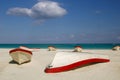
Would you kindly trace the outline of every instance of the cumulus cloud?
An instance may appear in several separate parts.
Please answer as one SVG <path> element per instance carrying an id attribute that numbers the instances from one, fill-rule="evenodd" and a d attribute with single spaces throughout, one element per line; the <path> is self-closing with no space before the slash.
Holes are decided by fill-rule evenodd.
<path id="1" fill-rule="evenodd" d="M 22 16 L 26 16 L 36 19 L 40 21 L 47 20 L 45 19 L 57 18 L 65 15 L 67 12 L 64 8 L 62 8 L 58 2 L 48 1 L 39 1 L 38 3 L 33 6 L 33 7 L 29 9 L 30 8 L 20 8 L 18 7 L 14 8 L 10 8 L 7 12 L 7 14 L 12 15 Z"/>
<path id="2" fill-rule="evenodd" d="M 30 16 L 31 12 L 32 13 L 30 9 L 25 8 L 21 8 L 15 7 L 17 8 L 12 8 L 8 10 L 7 14 L 16 15 L 29 16 Z"/>

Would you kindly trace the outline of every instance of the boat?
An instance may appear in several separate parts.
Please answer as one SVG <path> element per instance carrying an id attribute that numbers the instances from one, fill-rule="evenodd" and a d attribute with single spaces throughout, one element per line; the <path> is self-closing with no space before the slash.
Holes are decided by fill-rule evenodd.
<path id="1" fill-rule="evenodd" d="M 18 47 L 21 49 L 22 49 L 34 52 L 35 51 L 39 51 L 41 49 L 37 48 L 30 48 L 23 46 Z"/>
<path id="2" fill-rule="evenodd" d="M 45 70 L 46 73 L 54 73 L 66 71 L 74 69 L 78 67 L 81 67 L 88 64 L 92 63 L 105 62 L 109 62 L 110 60 L 108 56 L 107 55 L 103 55 L 90 53 L 80 52 L 82 53 L 74 52 L 60 52 L 56 53 L 56 54 L 53 60 L 50 65 L 47 66 Z"/>
<path id="3" fill-rule="evenodd" d="M 10 56 L 12 57 L 13 61 L 17 62 L 18 64 L 27 63 L 25 62 L 30 62 L 31 61 L 32 53 L 31 51 L 23 49 L 17 48 L 15 49 L 13 49 L 9 51 Z"/>

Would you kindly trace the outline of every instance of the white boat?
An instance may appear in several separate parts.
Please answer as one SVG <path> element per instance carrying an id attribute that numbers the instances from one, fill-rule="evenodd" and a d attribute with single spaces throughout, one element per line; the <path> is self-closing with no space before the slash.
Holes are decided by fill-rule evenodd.
<path id="1" fill-rule="evenodd" d="M 110 60 L 107 55 L 102 55 L 90 53 L 84 53 L 80 52 L 82 53 L 72 52 L 60 52 L 56 53 L 56 54 L 51 64 L 46 67 L 45 72 L 48 73 L 53 73 L 66 71 L 77 68 L 78 67 L 86 65 L 91 63 L 104 62 L 109 62 Z"/>
<path id="2" fill-rule="evenodd" d="M 76 46 L 74 49 L 74 52 L 82 52 L 82 48 L 80 46 Z"/>
<path id="3" fill-rule="evenodd" d="M 30 48 L 23 46 L 18 47 L 21 49 L 22 49 L 34 52 L 35 51 L 39 51 L 41 49 L 37 48 Z"/>
<path id="4" fill-rule="evenodd" d="M 26 62 L 30 62 L 31 61 L 32 53 L 31 51 L 26 50 L 18 48 L 14 49 L 13 49 L 9 51 L 9 53 L 13 60 L 19 64 L 21 64 Z"/>

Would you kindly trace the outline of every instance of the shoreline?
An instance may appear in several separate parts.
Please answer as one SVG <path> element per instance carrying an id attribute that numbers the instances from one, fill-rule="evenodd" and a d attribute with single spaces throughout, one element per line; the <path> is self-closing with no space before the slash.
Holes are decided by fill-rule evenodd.
<path id="1" fill-rule="evenodd" d="M 119 43 L 114 43 L 116 44 L 110 43 L 95 43 L 91 44 L 87 43 L 80 43 L 82 44 L 78 43 L 72 43 L 68 44 L 62 43 L 64 44 L 56 44 L 58 43 L 54 44 L 50 43 L 52 44 L 47 43 L 49 44 L 27 44 L 23 43 L 25 44 L 2 44 L 1 43 L 0 48 L 16 48 L 21 46 L 25 46 L 31 48 L 36 48 L 47 49 L 49 45 L 50 46 L 54 46 L 55 48 L 62 49 L 72 49 L 76 47 L 74 46 L 81 46 L 81 48 L 86 49 L 111 49 L 115 46 L 120 45 Z"/>
<path id="2" fill-rule="evenodd" d="M 49 80 L 47 79 L 54 80 L 59 80 L 57 79 L 64 80 L 76 80 L 80 79 L 85 80 L 118 80 L 120 79 L 120 51 L 115 51 L 104 49 L 105 50 L 101 49 L 100 50 L 96 49 L 83 49 L 82 53 L 83 52 L 87 52 L 91 53 L 98 54 L 108 55 L 110 59 L 110 62 L 104 63 L 100 63 L 83 67 L 81 68 L 77 68 L 77 69 L 64 72 L 49 74 L 44 72 L 44 71 L 48 64 L 50 64 L 52 60 L 53 60 L 56 53 L 56 52 L 63 51 L 71 52 L 74 50 L 72 49 L 58 49 L 55 51 L 48 51 L 48 49 L 40 49 L 39 51 L 33 52 L 33 54 L 31 62 L 20 65 L 14 63 L 10 63 L 10 62 L 12 59 L 10 55 L 9 54 L 9 50 L 14 49 L 12 48 L 7 48 L 1 49 L 0 47 L 0 80 L 26 80 L 24 79 L 33 80 L 40 80 L 38 79 L 45 80 Z"/>

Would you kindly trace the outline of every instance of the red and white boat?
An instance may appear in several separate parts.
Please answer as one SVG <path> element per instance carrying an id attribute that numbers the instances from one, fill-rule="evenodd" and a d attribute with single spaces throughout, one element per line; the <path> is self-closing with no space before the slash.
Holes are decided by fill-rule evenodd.
<path id="1" fill-rule="evenodd" d="M 31 61 L 32 53 L 31 51 L 23 49 L 17 48 L 15 49 L 13 49 L 9 51 L 9 53 L 13 60 L 19 64 L 25 63 L 26 62 L 30 62 Z"/>
<path id="2" fill-rule="evenodd" d="M 46 73 L 54 73 L 66 71 L 77 68 L 78 67 L 86 65 L 91 63 L 102 62 L 109 62 L 110 60 L 107 55 L 102 55 L 90 53 L 84 53 L 70 52 L 60 52 L 56 53 L 55 57 L 52 62 L 45 70 Z"/>
<path id="3" fill-rule="evenodd" d="M 22 49 L 34 52 L 35 51 L 39 51 L 41 49 L 37 48 L 30 48 L 23 46 L 18 47 L 21 49 Z"/>

